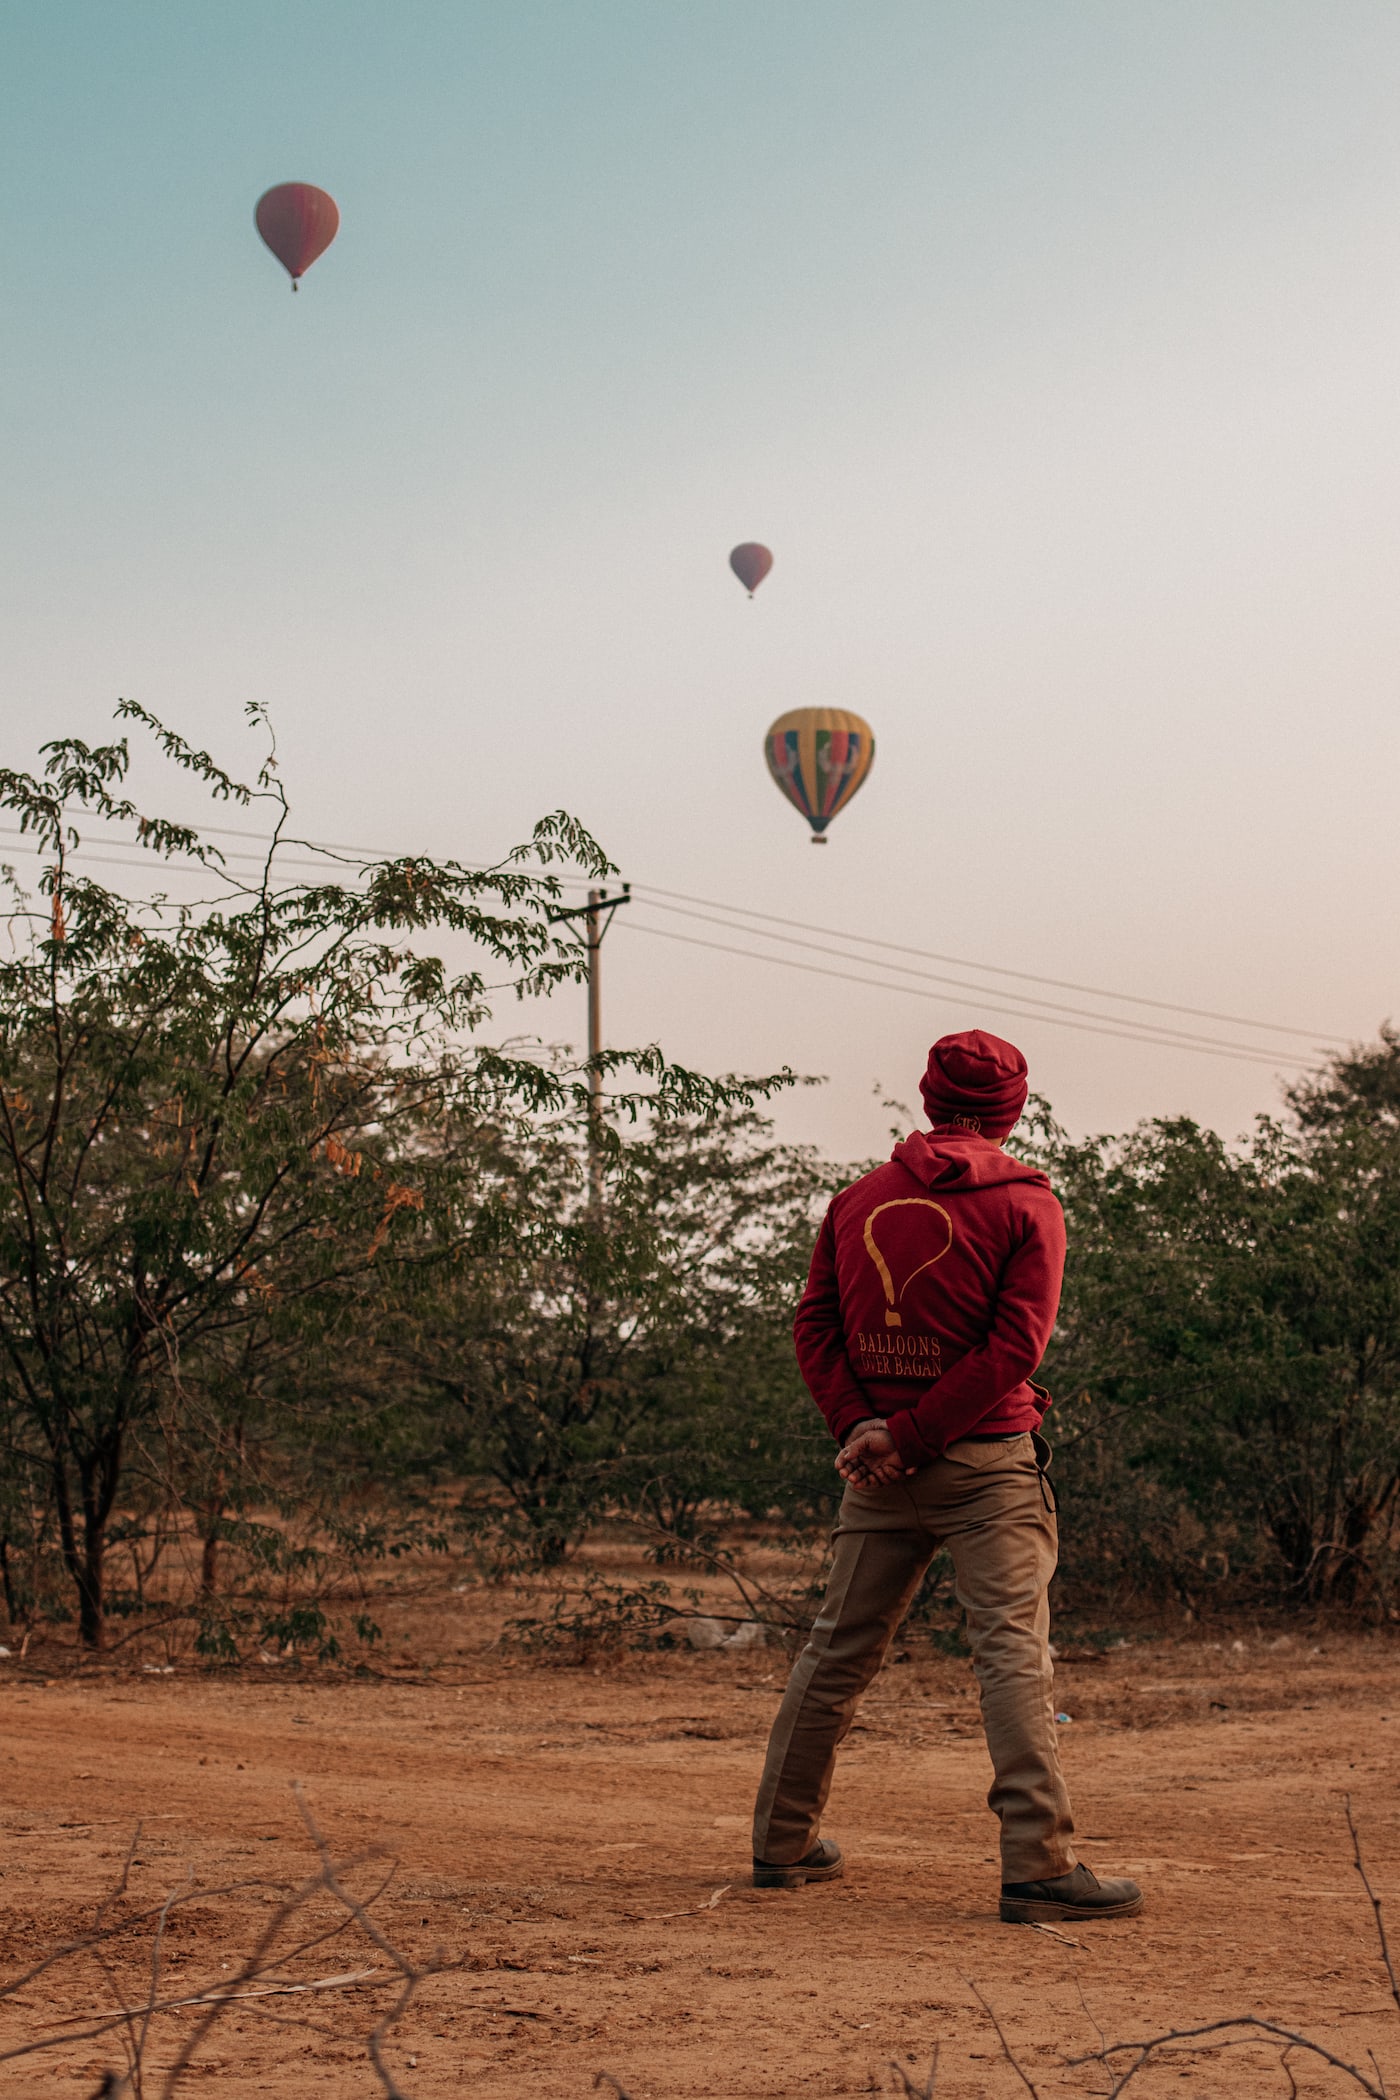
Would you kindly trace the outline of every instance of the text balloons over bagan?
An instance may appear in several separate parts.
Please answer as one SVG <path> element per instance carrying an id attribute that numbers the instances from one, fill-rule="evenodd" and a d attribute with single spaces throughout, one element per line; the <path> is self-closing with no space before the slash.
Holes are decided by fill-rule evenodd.
<path id="1" fill-rule="evenodd" d="M 257 228 L 265 244 L 289 272 L 296 292 L 299 278 L 334 240 L 340 224 L 338 207 L 327 192 L 306 183 L 285 183 L 269 189 L 257 202 L 255 217 Z"/>
<path id="2" fill-rule="evenodd" d="M 802 708 L 785 713 L 773 723 L 765 739 L 765 756 L 775 783 L 812 826 L 813 844 L 823 844 L 826 825 L 850 801 L 868 775 L 874 756 L 874 737 L 869 725 L 855 713 L 827 708 Z"/>
<path id="3" fill-rule="evenodd" d="M 735 547 L 730 553 L 729 560 L 731 568 L 751 596 L 772 568 L 774 557 L 767 547 L 755 542 L 746 542 Z"/>

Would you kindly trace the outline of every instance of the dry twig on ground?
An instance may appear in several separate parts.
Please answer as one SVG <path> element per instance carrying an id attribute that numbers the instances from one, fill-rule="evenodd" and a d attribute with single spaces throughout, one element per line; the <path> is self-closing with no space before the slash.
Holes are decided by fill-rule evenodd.
<path id="1" fill-rule="evenodd" d="M 383 2055 L 385 2040 L 425 1978 L 460 1965 L 437 1953 L 417 1964 L 393 1944 L 370 1913 L 388 1887 L 396 1865 L 377 1847 L 337 1860 L 298 1788 L 293 1789 L 299 1812 L 318 1857 L 317 1870 L 275 1902 L 271 1915 L 232 1975 L 172 1996 L 162 1990 L 166 1935 L 172 1919 L 184 1906 L 270 1886 L 254 1879 L 212 1888 L 187 1880 L 157 1904 L 114 1919 L 112 1914 L 126 1896 L 141 1834 L 138 1826 L 117 1881 L 97 1909 L 91 1931 L 61 1945 L 18 1977 L 0 1985 L 0 1999 L 13 1998 L 36 1978 L 65 1962 L 93 1962 L 115 2001 L 110 2011 L 56 2018 L 40 2037 L 0 2052 L 1 2063 L 117 2034 L 121 2042 L 126 2067 L 105 2072 L 99 2094 L 113 2100 L 173 2100 L 180 2080 L 218 2019 L 238 2006 L 274 2023 L 344 2039 L 344 2030 L 320 2027 L 305 2014 L 285 2019 L 266 2004 L 268 1998 L 321 1994 L 339 1989 L 398 1987 L 390 2004 L 364 2038 L 366 2053 L 386 2100 L 408 2100 Z M 329 1977 L 286 1975 L 290 1965 L 349 1930 L 368 1942 L 387 1966 L 347 1970 Z M 146 1929 L 151 1931 L 147 1983 L 133 2005 L 113 1959 L 114 1945 Z M 194 2008 L 199 2015 L 162 2075 L 151 2064 L 153 2027 L 162 2016 Z M 384 1868 L 367 1896 L 354 1893 L 353 1878 L 374 1865 Z"/>
<path id="2" fill-rule="evenodd" d="M 922 2087 L 916 2087 L 902 2066 L 891 2060 L 889 2067 L 894 2076 L 899 2080 L 902 2091 L 902 2100 L 934 2100 L 940 2045 L 935 2043 L 927 2081 Z"/>
<path id="3" fill-rule="evenodd" d="M 1067 2061 L 1073 2066 L 1100 2061 L 1109 2071 L 1112 2079 L 1107 2100 L 1115 2100 L 1157 2052 L 1212 2036 L 1222 2037 L 1221 2047 L 1241 2047 L 1258 2036 L 1279 2043 L 1279 2064 L 1289 2082 L 1291 2100 L 1298 2090 L 1289 2058 L 1296 2051 L 1305 2052 L 1337 2071 L 1374 2100 L 1388 2100 L 1386 2084 L 1374 2053 L 1368 2050 L 1372 2076 L 1311 2037 L 1256 2015 L 1237 2015 L 1132 2041 L 1107 2044 L 1100 2029 L 1100 2048 Z M 1346 1823 L 1352 1842 L 1353 1862 L 1371 1906 L 1378 1943 L 1393 2005 L 1400 2013 L 1400 1992 L 1382 1913 L 1382 1899 L 1376 1894 L 1365 1865 L 1349 1795 L 1344 1800 Z M 1121 2072 L 1113 2060 L 1124 2055 L 1133 2058 Z"/>
<path id="4" fill-rule="evenodd" d="M 1015 2072 L 1034 2100 L 1039 2100 L 1037 2089 L 1010 2047 L 996 2014 L 977 1986 L 969 1982 L 968 1986 L 990 2020 L 1007 2062 Z"/>
<path id="5" fill-rule="evenodd" d="M 1105 2100 L 1115 2100 L 1158 2053 L 1209 2037 L 1220 2037 L 1217 2047 L 1242 2047 L 1259 2038 L 1279 2045 L 1279 2065 L 1289 2083 L 1289 2100 L 1296 2100 L 1297 2088 L 1289 2058 L 1296 2050 L 1310 2055 L 1340 2073 L 1373 2100 L 1389 2100 L 1386 2084 L 1374 2053 L 1368 2050 L 1371 2076 L 1313 2038 L 1259 2015 L 1234 2015 L 1188 2027 L 1174 2028 L 1154 2036 L 1108 2044 L 1075 1978 L 1081 2002 L 1100 2039 L 1098 2049 L 1065 2060 L 1070 2068 L 1096 2063 L 1103 2065 L 1110 2079 Z M 1346 1820 L 1352 1843 L 1353 1861 L 1369 1900 L 1392 2003 L 1400 2014 L 1400 1992 L 1382 1913 L 1382 1900 L 1375 1891 L 1366 1868 L 1349 1795 L 1344 1800 Z M 1037 2089 L 1011 2048 L 994 2010 L 974 1983 L 968 1985 L 988 2016 L 1008 2062 L 1032 2097 Z M 1114 2059 L 1132 2058 L 1121 2071 Z"/>
<path id="6" fill-rule="evenodd" d="M 1315 2040 L 1273 2022 L 1253 2015 L 1239 2015 L 1201 2024 L 1195 2027 L 1169 2030 L 1151 2038 L 1117 2043 L 1084 2056 L 1067 2059 L 1071 2065 L 1104 2061 L 1112 2070 L 1111 2058 L 1131 2052 L 1135 2059 L 1121 2075 L 1115 2069 L 1109 2100 L 1122 2092 L 1159 2050 L 1208 2036 L 1228 2036 L 1221 2046 L 1242 2047 L 1256 2034 L 1282 2043 L 1280 2059 L 1291 2082 L 1293 2074 L 1284 2061 L 1294 2049 L 1312 2054 L 1350 2079 L 1373 2100 L 1389 2100 L 1378 2070 L 1375 2081 Z M 1231 2035 L 1231 2029 L 1250 2031 Z"/>
<path id="7" fill-rule="evenodd" d="M 1359 1836 L 1352 1810 L 1350 1794 L 1344 1797 L 1345 1815 L 1353 1846 L 1353 1865 L 1361 1880 L 1371 1906 L 1382 1959 L 1386 1970 L 1391 1998 L 1400 2012 L 1400 1985 L 1397 1980 L 1382 1914 L 1382 1900 L 1375 1892 L 1364 1863 Z"/>

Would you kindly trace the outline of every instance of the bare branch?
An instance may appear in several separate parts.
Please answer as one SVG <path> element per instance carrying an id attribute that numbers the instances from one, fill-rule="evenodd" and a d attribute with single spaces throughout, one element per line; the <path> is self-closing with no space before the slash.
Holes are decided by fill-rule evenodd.
<path id="1" fill-rule="evenodd" d="M 1344 1797 L 1345 1816 L 1352 1841 L 1354 1867 L 1359 1875 L 1371 1906 L 1382 1958 L 1388 1978 L 1391 1997 L 1396 2007 L 1400 2011 L 1400 1987 L 1398 1983 L 1382 1915 L 1382 1901 L 1373 1888 L 1364 1863 L 1357 1826 L 1353 1816 L 1350 1794 Z"/>
<path id="2" fill-rule="evenodd" d="M 891 2060 L 889 2068 L 900 2081 L 904 2100 L 934 2100 L 940 2045 L 935 2041 L 927 2082 L 921 2086 L 915 2086 L 902 2066 Z"/>
<path id="3" fill-rule="evenodd" d="M 1034 2100 L 1039 2100 L 1038 2090 L 1012 2051 L 995 2013 L 990 2005 L 976 1985 L 965 1979 L 987 2015 L 995 2031 L 1007 2061 L 1016 2073 Z"/>
<path id="4" fill-rule="evenodd" d="M 318 1853 L 318 1870 L 281 1896 L 235 1973 L 198 1989 L 163 1998 L 160 1989 L 166 1936 L 172 1916 L 184 1903 L 269 1885 L 261 1881 L 239 1882 L 222 1889 L 199 1889 L 189 1880 L 134 1917 L 108 1922 L 114 1904 L 125 1894 L 140 1837 L 138 1828 L 115 1886 L 98 1906 L 92 1931 L 52 1952 L 17 1980 L 0 1987 L 0 1997 L 10 1997 L 64 1958 L 95 1958 L 118 2003 L 99 2015 L 58 2017 L 39 2038 L 0 2053 L 0 2063 L 120 2032 L 127 2061 L 126 2071 L 108 2070 L 99 2093 L 107 2100 L 141 2100 L 155 2020 L 181 2009 L 199 2014 L 161 2080 L 161 2100 L 173 2100 L 182 2076 L 215 2021 L 231 2006 L 241 2006 L 283 2025 L 318 2033 L 327 2031 L 309 2017 L 283 2019 L 255 2000 L 312 1996 L 331 1991 L 398 1983 L 390 2004 L 365 2037 L 366 2052 L 387 2100 L 408 2100 L 385 2061 L 384 2044 L 424 1977 L 458 1965 L 437 1954 L 420 1966 L 394 1947 L 368 1912 L 393 1879 L 393 1863 L 364 1900 L 350 1891 L 346 1877 L 383 1855 L 375 1850 L 336 1861 L 298 1789 L 297 1806 Z M 362 1967 L 327 1976 L 288 1976 L 287 1965 L 352 1928 L 388 1959 L 389 1969 Z M 148 1986 L 135 2008 L 129 2002 L 107 1951 L 119 1936 L 153 1924 Z M 321 1897 L 332 1899 L 336 1912 L 330 1924 L 315 1920 L 310 1931 L 287 1933 L 289 1924 Z"/>
<path id="5" fill-rule="evenodd" d="M 1067 2059 L 1071 2067 L 1095 2061 L 1108 2061 L 1118 2053 L 1137 2052 L 1137 2059 L 1116 2081 L 1111 2091 L 1115 2099 L 1146 2064 L 1154 2052 L 1175 2043 L 1192 2041 L 1208 2035 L 1229 2034 L 1230 2030 L 1243 2028 L 1272 2037 L 1293 2049 L 1305 2050 L 1344 2074 L 1374 2100 L 1387 2100 L 1383 2085 L 1368 2078 L 1358 2068 L 1311 2039 L 1271 2021 L 1253 2015 L 1241 2015 L 1209 2022 L 1192 2028 L 1170 2030 L 1153 2037 L 1110 2045 L 1103 2050 Z"/>
<path id="6" fill-rule="evenodd" d="M 130 1871 L 135 1859 L 144 1829 L 144 1821 L 138 1821 L 133 1832 L 118 1880 L 108 1895 L 99 1906 L 94 1916 L 94 1931 L 101 1928 L 103 1920 L 111 1908 L 126 1892 L 129 1882 Z M 0 1988 L 0 1996 L 5 1993 Z"/>
<path id="7" fill-rule="evenodd" d="M 367 2045 L 373 2067 L 383 2087 L 388 2100 L 408 2100 L 383 2060 L 382 2041 L 406 2009 L 419 1980 L 417 1972 L 405 1973 L 404 1982 L 395 2003 L 374 2028 L 368 2038 Z"/>

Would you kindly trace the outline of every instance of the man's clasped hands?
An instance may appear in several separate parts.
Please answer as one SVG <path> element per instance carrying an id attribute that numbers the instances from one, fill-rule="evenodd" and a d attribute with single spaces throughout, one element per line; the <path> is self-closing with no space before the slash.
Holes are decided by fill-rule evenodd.
<path id="1" fill-rule="evenodd" d="M 902 1460 L 882 1418 L 871 1418 L 856 1425 L 836 1456 L 835 1462 L 837 1473 L 853 1487 L 863 1488 L 887 1485 L 916 1471 Z"/>

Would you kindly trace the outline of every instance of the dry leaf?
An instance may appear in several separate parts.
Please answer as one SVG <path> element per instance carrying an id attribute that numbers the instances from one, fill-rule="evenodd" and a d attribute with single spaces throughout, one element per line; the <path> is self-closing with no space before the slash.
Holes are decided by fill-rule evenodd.
<path id="1" fill-rule="evenodd" d="M 396 1183 L 390 1183 L 384 1209 L 367 1251 L 367 1259 L 373 1260 L 386 1241 L 393 1216 L 398 1210 L 407 1207 L 422 1211 L 423 1205 L 422 1193 Z"/>

